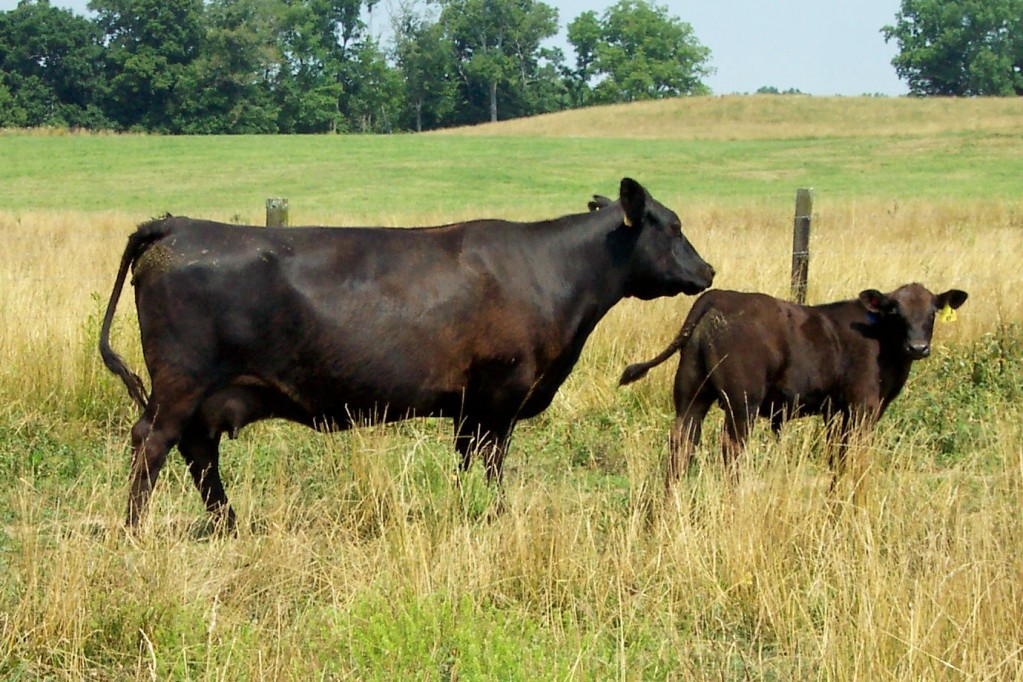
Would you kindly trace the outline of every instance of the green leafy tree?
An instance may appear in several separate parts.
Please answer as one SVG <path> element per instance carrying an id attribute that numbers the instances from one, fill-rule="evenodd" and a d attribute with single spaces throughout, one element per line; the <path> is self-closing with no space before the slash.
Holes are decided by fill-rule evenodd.
<path id="1" fill-rule="evenodd" d="M 166 132 L 173 131 L 176 123 L 173 118 L 175 92 L 190 63 L 198 57 L 204 32 L 202 0 L 91 0 L 88 7 L 96 13 L 96 21 L 109 42 L 106 52 L 111 91 L 108 113 L 121 127 Z"/>
<path id="2" fill-rule="evenodd" d="M 0 128 L 5 127 L 24 127 L 24 113 L 22 109 L 17 106 L 14 98 L 9 89 L 4 82 L 4 74 L 0 73 Z"/>
<path id="3" fill-rule="evenodd" d="M 473 123 L 485 120 L 496 121 L 498 117 L 499 92 L 503 92 L 511 109 L 507 117 L 535 113 L 530 109 L 538 100 L 530 91 L 538 83 L 557 75 L 555 71 L 542 69 L 544 59 L 551 54 L 542 52 L 540 43 L 557 32 L 557 10 L 543 3 L 533 0 L 441 0 L 442 9 L 440 21 L 455 52 L 460 81 L 464 118 L 457 123 Z"/>
<path id="4" fill-rule="evenodd" d="M 564 53 L 558 48 L 541 48 L 538 53 L 540 59 L 527 79 L 523 78 L 522 87 L 512 92 L 521 105 L 511 109 L 523 115 L 534 115 L 567 109 L 573 106 L 569 86 L 564 76 L 567 70 Z"/>
<path id="5" fill-rule="evenodd" d="M 411 117 L 410 126 L 418 132 L 426 128 L 438 127 L 454 109 L 457 93 L 455 81 L 456 67 L 453 47 L 444 34 L 443 26 L 418 13 L 411 5 L 403 5 L 393 20 L 394 38 L 393 55 L 403 81 L 406 110 Z"/>
<path id="6" fill-rule="evenodd" d="M 270 76 L 278 67 L 278 52 L 273 44 L 276 22 L 273 0 L 213 0 L 206 5 L 205 26 L 198 57 L 188 65 L 176 82 L 172 100 L 174 113 L 173 128 L 176 132 L 195 134 L 252 134 L 277 132 L 278 107 L 273 95 Z"/>
<path id="7" fill-rule="evenodd" d="M 881 29 L 886 41 L 896 40 L 900 53 L 891 61 L 899 77 L 907 82 L 912 95 L 972 96 L 995 95 L 1007 96 L 1023 94 L 1023 0 L 902 0 L 900 11 L 896 14 L 895 23 Z"/>
<path id="8" fill-rule="evenodd" d="M 697 40 L 690 24 L 668 14 L 667 8 L 642 0 L 619 0 L 598 19 L 594 11 L 585 12 L 568 25 L 568 37 L 577 54 L 577 68 L 574 75 L 580 85 L 596 81 L 589 96 L 595 102 L 605 103 L 663 98 L 691 94 L 704 94 L 710 91 L 702 80 L 712 72 L 708 64 L 710 51 Z M 580 92 L 576 96 L 586 98 L 586 92 Z"/>
<path id="9" fill-rule="evenodd" d="M 783 91 L 774 86 L 761 86 L 756 90 L 756 94 L 765 95 L 803 95 L 803 92 L 796 88 L 790 88 Z"/>
<path id="10" fill-rule="evenodd" d="M 16 9 L 0 14 L 0 98 L 0 125 L 35 126 L 45 125 L 101 128 L 110 126 L 101 109 L 101 100 L 106 88 L 101 66 L 104 48 L 101 42 L 101 33 L 93 23 L 64 9 L 54 7 L 46 0 L 22 0 Z"/>
<path id="11" fill-rule="evenodd" d="M 350 52 L 350 57 L 342 65 L 341 79 L 345 89 L 341 102 L 341 114 L 348 130 L 364 133 L 391 132 L 399 125 L 399 119 L 402 108 L 402 80 L 400 72 L 388 63 L 385 54 L 375 40 L 368 38 L 357 43 Z"/>
<path id="12" fill-rule="evenodd" d="M 364 78 L 378 84 L 382 82 L 378 71 L 385 58 L 377 43 L 366 35 L 366 28 L 361 16 L 363 9 L 370 9 L 375 4 L 373 0 L 282 0 L 281 29 L 277 41 L 282 51 L 281 65 L 275 86 L 281 109 L 280 129 L 284 132 L 317 132 L 359 129 L 367 120 L 360 114 L 353 114 L 362 121 L 351 121 L 352 112 L 366 110 L 366 102 L 351 101 L 352 96 L 365 98 L 371 94 L 363 85 Z"/>
<path id="13" fill-rule="evenodd" d="M 576 70 L 565 69 L 565 82 L 572 106 L 579 107 L 591 104 L 593 100 L 590 82 L 596 75 L 597 71 L 594 63 L 597 57 L 598 46 L 603 42 L 603 27 L 595 11 L 590 10 L 583 13 L 567 25 L 567 39 L 576 52 Z"/>
<path id="14" fill-rule="evenodd" d="M 333 75 L 336 71 L 334 23 L 327 15 L 329 7 L 322 2 L 310 2 L 306 0 L 282 0 L 278 8 L 279 23 L 273 39 L 280 52 L 272 86 L 279 113 L 278 128 L 283 133 L 314 133 L 337 129 L 339 125 L 338 101 L 342 93 L 342 87 Z"/>

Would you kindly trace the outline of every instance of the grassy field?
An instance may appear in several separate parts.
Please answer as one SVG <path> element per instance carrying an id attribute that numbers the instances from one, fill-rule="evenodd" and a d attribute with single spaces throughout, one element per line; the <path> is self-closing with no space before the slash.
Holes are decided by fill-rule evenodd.
<path id="1" fill-rule="evenodd" d="M 604 108 L 438 134 L 394 137 L 192 138 L 0 132 L 0 478 L 0 678 L 14 680 L 477 679 L 1023 680 L 1023 310 L 1019 256 L 1023 251 L 1023 102 L 1016 100 L 923 100 L 868 98 L 725 97 Z M 815 187 L 809 298 L 817 303 L 920 280 L 935 291 L 957 286 L 971 293 L 956 322 L 937 326 L 934 356 L 920 363 L 871 444 L 863 505 L 828 493 L 820 429 L 811 420 L 789 423 L 778 440 L 757 429 L 737 489 L 723 485 L 713 415 L 698 460 L 675 505 L 658 512 L 674 362 L 625 390 L 614 385 L 624 365 L 656 353 L 674 335 L 693 299 L 623 302 L 600 324 L 550 410 L 517 429 L 506 471 L 507 511 L 495 519 L 486 514 L 493 495 L 475 469 L 459 493 L 448 421 L 418 420 L 324 436 L 285 424 L 259 423 L 223 447 L 224 478 L 242 526 L 237 538 L 210 536 L 199 499 L 175 455 L 163 472 L 144 531 L 132 537 L 121 532 L 133 406 L 95 352 L 99 322 L 125 238 L 137 222 L 165 211 L 259 224 L 267 196 L 288 196 L 294 223 L 406 225 L 488 216 L 540 218 L 583 210 L 590 193 L 614 194 L 621 175 L 632 175 L 681 214 L 689 238 L 719 272 L 717 286 L 787 295 L 794 189 Z M 143 366 L 130 302 L 122 302 L 112 342 L 137 370 Z"/>
<path id="2" fill-rule="evenodd" d="M 813 187 L 825 203 L 872 198 L 882 202 L 1000 200 L 1018 198 L 1023 166 L 1023 103 L 1017 99 L 975 100 L 767 97 L 726 97 L 689 99 L 601 108 L 428 135 L 162 138 L 144 136 L 0 134 L 0 207 L 7 211 L 46 210 L 126 213 L 139 219 L 168 212 L 262 221 L 261 211 L 267 196 L 289 197 L 294 224 L 327 221 L 342 224 L 432 222 L 487 215 L 534 217 L 580 210 L 591 192 L 612 193 L 622 175 L 633 175 L 674 207 L 713 203 L 733 208 L 764 204 L 788 210 L 796 187 Z"/>

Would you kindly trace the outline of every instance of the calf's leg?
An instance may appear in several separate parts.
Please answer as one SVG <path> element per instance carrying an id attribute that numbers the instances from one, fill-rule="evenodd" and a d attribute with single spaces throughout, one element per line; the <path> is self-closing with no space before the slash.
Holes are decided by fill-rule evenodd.
<path id="1" fill-rule="evenodd" d="M 500 515 L 505 509 L 504 490 L 502 485 L 503 465 L 507 451 L 513 423 L 502 426 L 488 425 L 474 419 L 463 419 L 455 423 L 455 449 L 462 455 L 461 472 L 466 472 L 471 465 L 473 455 L 478 452 L 482 458 L 487 482 L 497 486 L 497 499 L 489 514 Z M 455 477 L 461 491 L 460 477 Z"/>
<path id="2" fill-rule="evenodd" d="M 877 410 L 870 409 L 851 411 L 845 411 L 829 425 L 829 458 L 832 469 L 832 479 L 829 492 L 834 493 L 841 478 L 851 479 L 854 503 L 860 504 L 865 496 L 864 482 L 870 465 L 869 460 L 873 428 L 877 420 Z"/>
<path id="3" fill-rule="evenodd" d="M 703 422 L 716 397 L 713 387 L 709 383 L 705 372 L 694 355 L 683 355 L 675 375 L 673 387 L 673 402 L 676 414 L 676 418 L 669 435 L 669 456 L 665 474 L 665 490 L 667 495 L 680 478 L 687 472 L 694 449 L 700 442 Z"/>
<path id="4" fill-rule="evenodd" d="M 726 473 L 733 483 L 738 483 L 738 461 L 745 448 L 746 442 L 754 421 L 757 417 L 762 399 L 758 396 L 744 395 L 725 402 L 725 415 L 721 438 L 722 457 Z"/>
<path id="5" fill-rule="evenodd" d="M 670 491 L 677 482 L 688 470 L 694 450 L 701 440 L 702 430 L 702 423 L 711 404 L 710 400 L 703 400 L 698 403 L 690 403 L 688 407 L 681 412 L 676 414 L 676 418 L 669 435 L 669 456 L 665 474 L 665 485 L 666 491 Z"/>
<path id="6" fill-rule="evenodd" d="M 461 456 L 460 469 L 461 474 L 467 472 L 471 466 L 474 454 L 479 451 L 482 440 L 482 427 L 476 422 L 464 417 L 455 421 L 454 428 L 454 442 L 456 450 Z"/>

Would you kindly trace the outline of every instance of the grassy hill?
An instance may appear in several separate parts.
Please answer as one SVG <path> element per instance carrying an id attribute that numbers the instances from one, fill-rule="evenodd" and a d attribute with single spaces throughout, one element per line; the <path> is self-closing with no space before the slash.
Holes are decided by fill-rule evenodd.
<path id="1" fill-rule="evenodd" d="M 432 133 L 440 135 L 513 135 L 564 138 L 579 137 L 674 140 L 778 140 L 813 138 L 917 136 L 964 132 L 987 132 L 1019 135 L 1023 126 L 1023 98 L 935 98 L 827 97 L 760 95 L 730 95 L 715 97 L 690 97 L 595 107 Z"/>

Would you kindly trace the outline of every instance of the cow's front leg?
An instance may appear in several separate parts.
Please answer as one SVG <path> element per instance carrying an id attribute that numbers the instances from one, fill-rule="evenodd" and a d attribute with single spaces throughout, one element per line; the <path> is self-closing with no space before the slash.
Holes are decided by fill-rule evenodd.
<path id="1" fill-rule="evenodd" d="M 496 425 L 479 420 L 466 417 L 455 424 L 455 446 L 461 457 L 461 472 L 467 471 L 471 465 L 473 456 L 479 453 L 483 461 L 488 482 L 500 484 L 503 472 L 503 463 L 506 455 L 512 424 Z"/>
<path id="2" fill-rule="evenodd" d="M 832 473 L 831 489 L 834 490 L 838 480 L 845 468 L 850 435 L 851 421 L 848 411 L 824 415 L 825 443 L 828 465 Z"/>
<path id="3" fill-rule="evenodd" d="M 488 429 L 481 445 L 486 476 L 488 483 L 495 484 L 501 489 L 503 473 L 503 465 L 507 452 L 512 425 L 504 426 L 492 427 Z"/>
<path id="4" fill-rule="evenodd" d="M 454 442 L 456 450 L 461 455 L 460 468 L 460 473 L 463 474 L 468 471 L 471 466 L 475 453 L 479 451 L 481 441 L 482 427 L 477 421 L 463 417 L 456 420 L 454 426 Z"/>
<path id="5" fill-rule="evenodd" d="M 482 459 L 488 484 L 497 484 L 497 497 L 489 515 L 500 515 L 505 508 L 504 491 L 502 484 L 503 467 L 512 428 L 512 423 L 505 426 L 488 425 L 476 420 L 464 419 L 456 424 L 455 440 L 456 448 L 462 457 L 460 470 L 463 474 L 471 465 L 473 456 L 478 452 Z M 455 477 L 461 494 L 462 491 L 460 475 Z"/>

